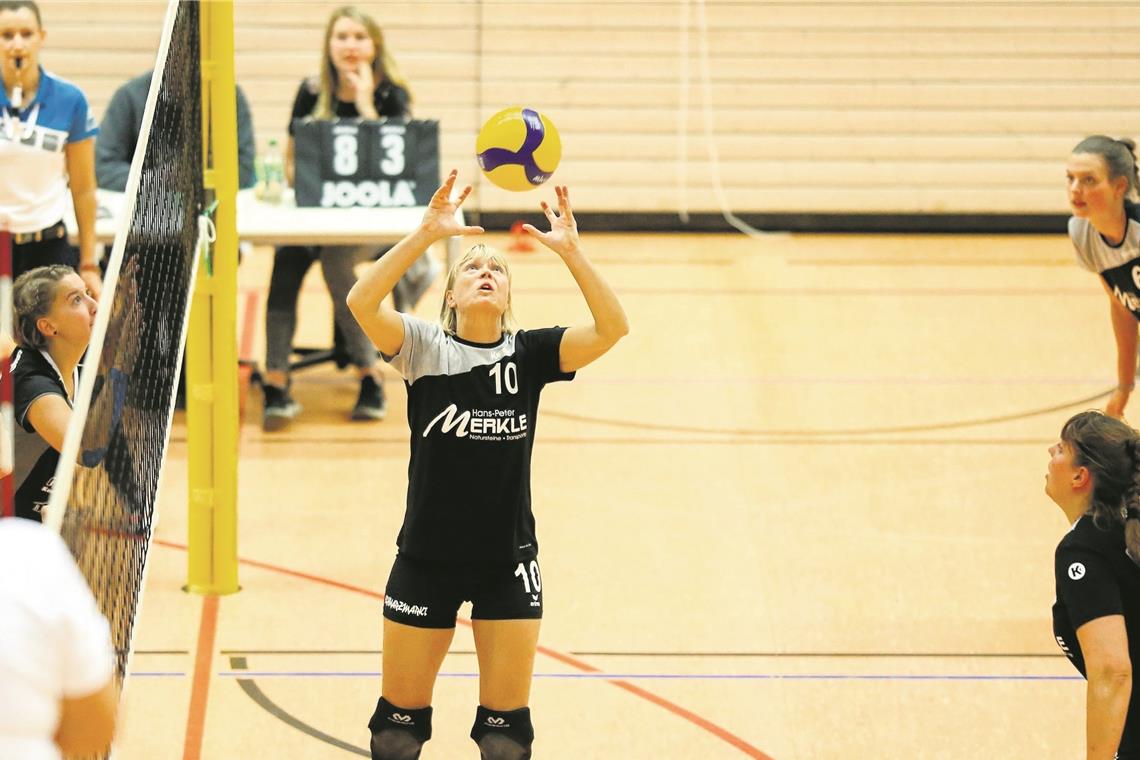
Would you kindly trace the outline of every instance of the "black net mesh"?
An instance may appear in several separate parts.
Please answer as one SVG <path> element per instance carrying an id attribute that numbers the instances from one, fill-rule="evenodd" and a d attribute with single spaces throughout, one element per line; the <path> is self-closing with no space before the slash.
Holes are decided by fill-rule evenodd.
<path id="1" fill-rule="evenodd" d="M 111 626 L 120 680 L 124 677 L 153 522 L 156 493 L 168 439 L 180 363 L 186 311 L 189 307 L 199 216 L 203 207 L 198 2 L 181 2 L 178 7 L 167 58 L 158 93 L 149 136 L 113 299 L 102 299 L 99 308 L 112 310 L 100 356 L 86 356 L 85 372 L 96 362 L 97 374 L 82 438 L 80 462 L 72 479 L 62 531 Z"/>

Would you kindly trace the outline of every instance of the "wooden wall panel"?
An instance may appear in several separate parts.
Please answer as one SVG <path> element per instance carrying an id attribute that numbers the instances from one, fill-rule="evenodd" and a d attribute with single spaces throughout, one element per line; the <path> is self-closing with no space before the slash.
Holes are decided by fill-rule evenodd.
<path id="1" fill-rule="evenodd" d="M 1053 0 L 905 0 L 887 3 L 864 0 L 613 0 L 511 1 L 388 0 L 360 4 L 383 24 L 387 42 L 413 87 L 415 116 L 440 120 L 442 161 L 478 180 L 472 146 L 481 121 L 500 108 L 519 103 L 543 110 L 560 126 L 565 155 L 555 180 L 572 184 L 579 208 L 612 212 L 717 211 L 714 186 L 719 180 L 733 211 L 1064 213 L 1063 163 L 1070 147 L 1086 133 L 1140 134 L 1140 17 L 1133 2 L 1070 3 Z M 155 0 L 108 3 L 44 0 L 48 67 L 83 87 L 98 115 L 120 82 L 152 65 L 165 3 Z M 259 145 L 282 136 L 297 83 L 314 71 L 327 14 L 340 2 L 236 0 L 237 75 L 251 102 Z M 509 193 L 477 181 L 472 204 L 489 211 L 529 209 L 537 197 Z M 706 124 L 711 123 L 720 165 L 710 163 Z"/>

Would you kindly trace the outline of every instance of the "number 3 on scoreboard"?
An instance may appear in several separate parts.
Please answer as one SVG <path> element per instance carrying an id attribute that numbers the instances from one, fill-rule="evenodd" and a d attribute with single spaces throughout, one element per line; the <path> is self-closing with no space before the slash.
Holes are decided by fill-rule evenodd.
<path id="1" fill-rule="evenodd" d="M 380 162 L 380 170 L 385 176 L 392 177 L 400 176 L 406 167 L 405 152 L 405 141 L 404 134 L 388 133 L 381 136 L 381 146 L 384 152 L 384 157 Z"/>

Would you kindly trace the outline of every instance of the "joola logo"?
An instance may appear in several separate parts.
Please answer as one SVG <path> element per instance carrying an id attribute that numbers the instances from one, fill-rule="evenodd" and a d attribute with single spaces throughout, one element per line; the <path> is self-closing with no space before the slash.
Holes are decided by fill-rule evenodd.
<path id="1" fill-rule="evenodd" d="M 487 718 L 485 725 L 496 728 L 506 728 L 510 727 L 508 722 L 504 718 L 492 717 Z"/>
<path id="2" fill-rule="evenodd" d="M 428 423 L 421 436 L 426 438 L 439 421 L 440 432 L 446 434 L 454 430 L 457 438 L 473 437 L 482 440 L 511 440 L 525 436 L 528 428 L 526 414 L 515 415 L 514 410 L 478 410 L 474 413 L 470 410 L 459 413 L 457 405 L 452 403 Z"/>
<path id="3" fill-rule="evenodd" d="M 413 719 L 411 716 L 398 713 L 393 713 L 389 718 L 390 721 L 406 725 L 413 723 Z"/>

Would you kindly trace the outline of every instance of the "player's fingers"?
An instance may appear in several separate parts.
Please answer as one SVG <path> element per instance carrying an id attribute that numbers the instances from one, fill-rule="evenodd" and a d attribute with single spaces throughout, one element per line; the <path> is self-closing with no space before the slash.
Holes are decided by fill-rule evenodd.
<path id="1" fill-rule="evenodd" d="M 544 233 L 539 230 L 533 226 L 529 224 L 524 224 L 522 227 L 523 231 L 536 238 L 541 238 Z"/>
<path id="2" fill-rule="evenodd" d="M 469 184 L 468 186 L 464 187 L 455 203 L 456 207 L 457 206 L 461 205 L 471 192 L 472 188 Z"/>
<path id="3" fill-rule="evenodd" d="M 548 220 L 552 223 L 556 220 L 556 215 L 553 210 L 545 201 L 541 201 L 541 208 Z"/>
<path id="4" fill-rule="evenodd" d="M 568 186 L 562 186 L 562 198 L 564 203 L 565 215 L 570 222 L 574 224 L 574 217 L 569 197 Z"/>
<path id="5" fill-rule="evenodd" d="M 436 194 L 437 196 L 442 193 L 445 198 L 449 197 L 455 181 L 457 177 L 457 170 L 453 169 L 448 175 L 444 182 L 438 190 Z"/>

